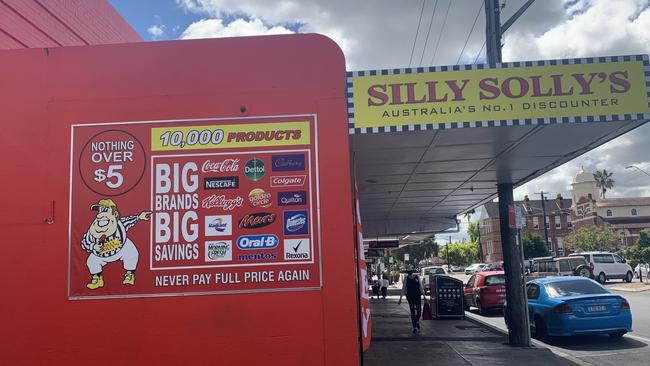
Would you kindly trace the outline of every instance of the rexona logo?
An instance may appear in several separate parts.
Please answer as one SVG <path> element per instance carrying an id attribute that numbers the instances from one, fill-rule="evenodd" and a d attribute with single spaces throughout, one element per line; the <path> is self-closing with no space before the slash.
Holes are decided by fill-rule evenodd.
<path id="1" fill-rule="evenodd" d="M 244 250 L 272 249 L 277 247 L 279 243 L 278 236 L 271 234 L 262 234 L 260 235 L 254 235 L 240 236 L 237 240 L 237 248 Z"/>
<path id="2" fill-rule="evenodd" d="M 205 229 L 205 236 L 228 236 L 232 235 L 232 215 L 208 215 L 204 217 Z"/>
<path id="3" fill-rule="evenodd" d="M 298 186 L 304 186 L 305 181 L 306 179 L 306 175 L 297 175 L 295 176 L 271 176 L 270 180 L 271 182 L 271 187 L 277 187 Z"/>
<path id="4" fill-rule="evenodd" d="M 310 240 L 306 238 L 299 239 L 284 239 L 284 260 L 307 260 L 311 259 L 311 253 Z"/>
<path id="5" fill-rule="evenodd" d="M 284 211 L 284 235 L 303 235 L 308 234 L 308 226 L 307 211 Z"/>
<path id="6" fill-rule="evenodd" d="M 206 173 L 209 172 L 223 173 L 226 172 L 233 173 L 239 171 L 239 165 L 240 159 L 225 159 L 222 161 L 213 161 L 207 160 L 203 163 L 202 168 L 202 172 Z"/>
<path id="7" fill-rule="evenodd" d="M 222 241 L 205 241 L 205 262 L 226 261 L 232 261 L 232 241 L 228 240 Z"/>
<path id="8" fill-rule="evenodd" d="M 231 176 L 227 177 L 204 177 L 204 190 L 221 189 L 232 189 L 239 188 L 239 177 L 235 176 Z"/>
<path id="9" fill-rule="evenodd" d="M 278 205 L 282 206 L 295 205 L 306 205 L 306 191 L 295 191 L 293 192 L 278 192 Z"/>
<path id="10" fill-rule="evenodd" d="M 305 158 L 304 154 L 292 154 L 288 155 L 276 155 L 272 156 L 272 171 L 300 171 L 305 170 Z"/>
<path id="11" fill-rule="evenodd" d="M 250 206 L 255 208 L 259 207 L 266 208 L 270 207 L 272 203 L 272 197 L 271 193 L 269 193 L 260 188 L 256 188 L 251 190 L 248 197 L 249 199 Z"/>
<path id="12" fill-rule="evenodd" d="M 244 172 L 247 178 L 252 181 L 257 181 L 261 180 L 265 173 L 265 166 L 262 160 L 255 158 L 249 160 L 245 165 Z"/>
<path id="13" fill-rule="evenodd" d="M 263 212 L 261 213 L 256 213 L 248 214 L 239 220 L 238 228 L 247 229 L 253 229 L 267 226 L 275 222 L 276 214 Z"/>

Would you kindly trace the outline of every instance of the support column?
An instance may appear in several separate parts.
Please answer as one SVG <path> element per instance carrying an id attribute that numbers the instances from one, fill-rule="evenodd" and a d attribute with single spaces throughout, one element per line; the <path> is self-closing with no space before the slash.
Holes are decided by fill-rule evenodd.
<path id="1" fill-rule="evenodd" d="M 491 69 L 497 65 L 495 64 L 502 62 L 501 51 L 501 33 L 500 10 L 499 0 L 484 0 L 485 4 L 486 20 L 486 51 L 487 61 Z"/>
<path id="2" fill-rule="evenodd" d="M 522 260 L 521 249 L 516 240 L 516 229 L 510 227 L 509 216 L 510 218 L 509 206 L 514 208 L 513 189 L 513 183 L 497 183 L 501 239 L 502 243 L 506 286 L 507 311 L 504 315 L 508 320 L 508 330 L 509 344 L 513 346 L 530 346 L 530 332 L 527 311 L 527 306 L 525 292 L 525 283 Z"/>

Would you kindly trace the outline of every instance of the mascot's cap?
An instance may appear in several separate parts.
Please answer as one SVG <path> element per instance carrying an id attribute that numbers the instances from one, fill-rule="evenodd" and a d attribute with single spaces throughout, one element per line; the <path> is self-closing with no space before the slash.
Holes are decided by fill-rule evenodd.
<path id="1" fill-rule="evenodd" d="M 101 199 L 97 204 L 93 204 L 91 207 L 91 210 L 96 211 L 100 210 L 99 209 L 99 207 L 103 207 L 116 208 L 116 204 L 111 200 L 113 199 Z"/>

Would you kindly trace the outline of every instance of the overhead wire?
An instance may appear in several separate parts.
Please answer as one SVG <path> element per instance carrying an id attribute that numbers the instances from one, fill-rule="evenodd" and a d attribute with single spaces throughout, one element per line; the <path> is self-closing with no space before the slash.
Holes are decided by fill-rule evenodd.
<path id="1" fill-rule="evenodd" d="M 474 64 L 476 64 L 479 58 L 482 53 L 483 50 L 486 45 L 486 41 L 485 40 L 482 46 L 477 54 L 475 59 L 473 63 Z"/>
<path id="2" fill-rule="evenodd" d="M 433 12 L 430 21 L 424 45 L 419 64 L 419 66 L 422 66 L 423 59 L 426 52 L 429 37 L 433 21 L 435 17 L 438 1 L 439 0 L 436 0 L 434 4 Z"/>
<path id="3" fill-rule="evenodd" d="M 471 28 L 469 32 L 464 45 L 460 53 L 456 62 L 456 64 L 459 64 L 465 49 L 467 45 L 472 34 L 476 24 L 484 5 L 484 2 L 481 2 L 481 5 L 477 13 Z"/>
<path id="4" fill-rule="evenodd" d="M 445 13 L 443 22 L 435 45 L 434 50 L 433 56 L 431 60 L 430 65 L 434 65 L 434 63 L 438 48 L 447 20 L 452 3 L 452 0 L 449 0 L 447 8 Z"/>
<path id="5" fill-rule="evenodd" d="M 409 68 L 411 65 L 413 56 L 419 32 L 420 26 L 421 21 L 424 9 L 426 2 L 426 0 L 423 0 L 421 11 L 419 17 L 419 19 L 415 36 L 413 43 L 413 45 L 411 55 L 409 61 Z"/>

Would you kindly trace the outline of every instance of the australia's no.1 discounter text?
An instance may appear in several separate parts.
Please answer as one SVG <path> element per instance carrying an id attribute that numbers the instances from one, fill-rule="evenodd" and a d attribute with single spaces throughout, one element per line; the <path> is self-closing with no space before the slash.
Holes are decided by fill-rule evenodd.
<path id="1" fill-rule="evenodd" d="M 201 121 L 179 124 L 155 122 L 102 125 L 74 125 L 73 134 L 70 263 L 70 296 L 80 298 L 98 296 L 131 296 L 182 293 L 193 293 L 318 288 L 320 284 L 317 220 L 317 193 L 314 181 L 317 164 L 312 133 L 314 120 L 282 121 L 272 120 L 261 122 Z"/>

